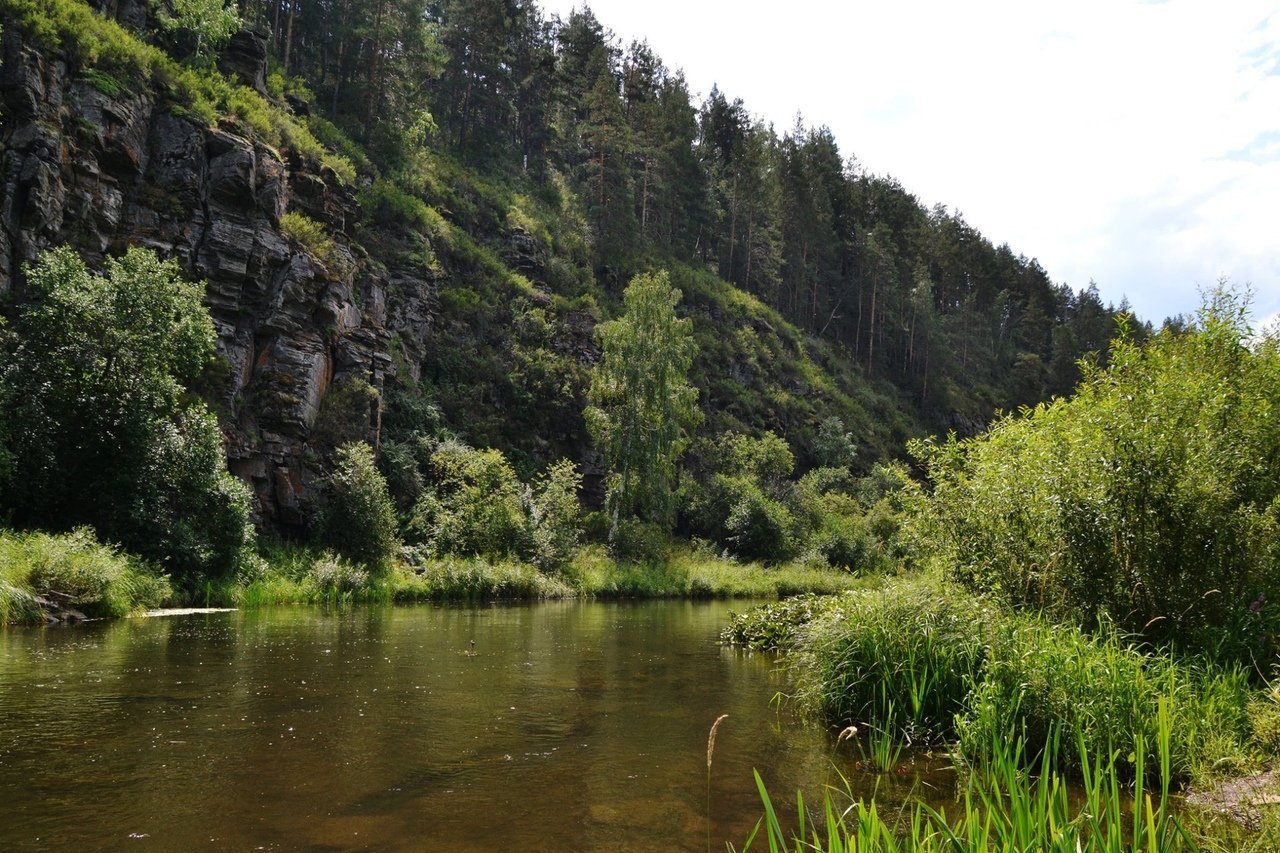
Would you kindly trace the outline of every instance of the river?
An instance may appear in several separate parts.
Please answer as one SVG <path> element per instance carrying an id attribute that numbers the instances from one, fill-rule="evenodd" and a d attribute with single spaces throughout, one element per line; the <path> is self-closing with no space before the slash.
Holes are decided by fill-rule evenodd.
<path id="1" fill-rule="evenodd" d="M 740 846 L 762 812 L 751 769 L 757 768 L 783 806 L 799 787 L 817 797 L 837 767 L 852 774 L 847 742 L 837 751 L 828 732 L 770 703 L 786 683 L 771 657 L 719 646 L 716 636 L 738 604 L 681 601 L 632 603 L 565 602 L 515 606 L 290 608 L 110 621 L 65 628 L 11 628 L 0 631 L 0 850 L 69 847 L 151 849 L 587 850 L 706 849 L 707 834 L 707 735 L 716 717 L 729 714 L 717 733 L 710 797 L 712 847 Z"/>

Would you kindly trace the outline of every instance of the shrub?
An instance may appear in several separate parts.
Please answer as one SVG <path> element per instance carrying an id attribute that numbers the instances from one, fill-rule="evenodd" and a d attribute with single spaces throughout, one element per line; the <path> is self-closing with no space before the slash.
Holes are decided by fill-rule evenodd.
<path id="1" fill-rule="evenodd" d="M 721 478 L 722 487 L 733 496 L 729 513 L 724 522 L 727 542 L 733 555 L 739 559 L 774 562 L 786 559 L 794 554 L 794 536 L 795 520 L 789 508 L 782 503 L 769 497 L 753 483 L 741 478 Z"/>
<path id="2" fill-rule="evenodd" d="M 339 254 L 336 244 L 323 225 L 298 212 L 288 211 L 281 218 L 281 231 L 293 242 L 311 254 L 339 275 L 345 274 L 346 259 Z"/>
<path id="3" fill-rule="evenodd" d="M 522 554 L 526 549 L 527 521 L 522 500 L 522 487 L 510 464 L 499 450 L 476 450 L 457 441 L 445 441 L 430 456 L 428 486 L 416 503 L 408 528 L 411 540 L 429 545 L 435 554 L 482 555 L 496 557 Z"/>
<path id="4" fill-rule="evenodd" d="M 123 616 L 141 608 L 157 606 L 173 594 L 168 579 L 140 562 L 98 542 L 90 530 L 80 528 L 68 534 L 29 533 L 23 534 L 0 532 L 0 623 L 38 617 L 39 607 L 34 596 L 39 595 L 82 610 L 92 616 Z"/>
<path id="5" fill-rule="evenodd" d="M 561 460 L 549 467 L 534 489 L 529 490 L 529 559 L 542 570 L 560 569 L 572 558 L 580 540 L 580 520 L 581 508 L 578 495 L 581 486 L 581 477 L 572 461 Z"/>
<path id="6" fill-rule="evenodd" d="M 19 308 L 9 336 L 1 342 L 7 359 L 0 368 L 0 407 L 7 413 L 7 475 L 0 479 L 0 511 L 8 510 L 19 523 L 67 528 L 86 524 L 132 551 L 173 571 L 181 581 L 205 573 L 233 570 L 251 538 L 246 490 L 226 472 L 221 432 L 205 405 L 188 392 L 213 357 L 215 334 L 201 299 L 203 287 L 183 280 L 175 263 L 159 261 L 151 251 L 133 248 L 121 258 L 107 258 L 105 275 L 92 275 L 74 252 L 65 248 L 46 252 L 28 272 L 28 301 Z"/>
<path id="7" fill-rule="evenodd" d="M 367 570 L 350 562 L 331 552 L 325 552 L 311 565 L 308 575 L 313 584 L 326 596 L 348 596 L 365 588 L 370 582 L 370 576 Z"/>
<path id="8" fill-rule="evenodd" d="M 376 467 L 372 449 L 364 441 L 339 446 L 336 455 L 336 464 L 328 479 L 327 500 L 321 517 L 320 530 L 321 541 L 340 555 L 375 568 L 384 567 L 399 549 L 394 508 L 385 480 Z"/>
<path id="9" fill-rule="evenodd" d="M 1152 641 L 1241 660 L 1270 658 L 1280 646 L 1280 603 L 1265 598 L 1280 582 L 1280 403 L 1280 341 L 1274 333 L 1251 340 L 1242 298 L 1221 290 L 1210 297 L 1195 328 L 1181 332 L 1166 330 L 1144 346 L 1123 339 L 1114 345 L 1108 369 L 1089 368 L 1075 396 L 1000 421 L 986 434 L 972 440 L 913 445 L 935 484 L 934 494 L 912 521 L 916 539 L 930 542 L 960 581 L 1020 606 L 1042 609 L 1092 628 L 1107 622 Z"/>

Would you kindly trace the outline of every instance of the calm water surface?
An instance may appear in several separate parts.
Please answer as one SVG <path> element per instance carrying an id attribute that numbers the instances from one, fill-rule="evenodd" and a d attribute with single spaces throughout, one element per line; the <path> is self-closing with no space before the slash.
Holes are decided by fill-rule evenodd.
<path id="1" fill-rule="evenodd" d="M 447 849 L 451 850 L 706 849 L 707 814 L 705 748 L 709 726 L 721 714 L 731 714 L 718 731 L 711 794 L 713 845 L 741 844 L 762 812 L 750 772 L 757 767 L 778 799 L 787 800 L 798 786 L 816 797 L 838 767 L 856 777 L 846 743 L 837 754 L 827 731 L 770 706 L 770 698 L 787 686 L 771 657 L 719 647 L 716 635 L 737 603 L 650 602 L 646 603 L 562 603 L 480 608 L 357 608 L 339 612 L 300 608 L 116 621 L 69 628 L 0 630 L 0 850 L 78 846 L 135 849 Z"/>

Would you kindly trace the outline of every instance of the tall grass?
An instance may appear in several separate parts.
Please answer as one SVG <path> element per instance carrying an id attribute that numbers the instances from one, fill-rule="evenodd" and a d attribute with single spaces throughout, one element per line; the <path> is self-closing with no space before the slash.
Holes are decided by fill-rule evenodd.
<path id="1" fill-rule="evenodd" d="M 936 739 L 953 736 L 955 717 L 962 712 L 974 685 L 980 682 L 988 654 L 987 627 L 998 618 L 994 610 L 980 599 L 929 579 L 907 579 L 873 590 L 848 593 L 817 614 L 811 623 L 797 631 L 798 645 L 791 660 L 797 677 L 796 696 L 800 703 L 839 723 L 881 723 L 893 716 L 905 735 Z"/>
<path id="2" fill-rule="evenodd" d="M 39 599 L 79 610 L 90 616 L 123 616 L 138 610 L 159 605 L 173 594 L 168 578 L 139 561 L 97 541 L 90 530 L 82 528 L 65 534 L 0 532 L 0 623 L 37 621 L 43 618 L 45 610 Z"/>
<path id="3" fill-rule="evenodd" d="M 1055 767 L 1073 768 L 1079 739 L 1089 755 L 1119 753 L 1114 770 L 1124 778 L 1155 770 L 1151 752 L 1138 756 L 1129 746 L 1138 739 L 1156 742 L 1156 706 L 1163 701 L 1174 724 L 1170 750 L 1173 777 L 1180 781 L 1249 768 L 1256 753 L 1267 750 L 1277 716 L 1252 692 L 1244 671 L 1164 654 L 1148 654 L 1113 633 L 1091 636 L 1074 627 L 1048 624 L 1035 617 L 1008 613 L 949 583 L 924 577 L 891 581 L 879 589 L 852 591 L 825 601 L 790 601 L 765 612 L 781 616 L 783 626 L 772 630 L 760 616 L 736 617 L 726 637 L 760 644 L 779 643 L 796 678 L 795 700 L 837 725 L 854 724 L 884 731 L 890 719 L 901 737 L 957 741 L 963 757 L 981 756 L 1012 731 L 1022 740 L 1025 760 L 1036 764 L 1046 753 Z"/>
<path id="4" fill-rule="evenodd" d="M 661 560 L 619 562 L 612 559 L 599 546 L 582 547 L 565 572 L 583 595 L 605 598 L 652 598 L 675 597 L 716 598 L 779 598 L 806 593 L 829 594 L 877 583 L 845 572 L 793 563 L 767 567 L 758 563 L 741 563 L 712 556 L 691 549 L 674 551 Z"/>
<path id="5" fill-rule="evenodd" d="M 1028 772 L 1023 740 L 1012 736 L 990 740 L 979 771 L 969 775 L 957 809 L 951 814 L 919 802 L 905 804 L 896 814 L 882 811 L 874 800 L 857 799 L 848 791 L 826 790 L 819 815 L 808 815 L 802 797 L 798 797 L 794 830 L 787 832 L 758 773 L 755 777 L 765 813 L 742 848 L 749 851 L 763 830 L 770 851 L 913 851 L 963 853 L 996 850 L 1019 851 L 1169 851 L 1198 849 L 1196 842 L 1174 814 L 1170 793 L 1172 718 L 1163 700 L 1157 707 L 1155 717 L 1156 740 L 1151 744 L 1142 736 L 1128 746 L 1141 757 L 1136 766 L 1154 765 L 1158 774 L 1154 784 L 1140 771 L 1130 785 L 1113 760 L 1114 753 L 1100 755 L 1089 751 L 1082 741 L 1076 741 L 1077 764 L 1085 769 L 1078 796 L 1071 795 L 1065 781 L 1044 750 L 1036 772 Z"/>

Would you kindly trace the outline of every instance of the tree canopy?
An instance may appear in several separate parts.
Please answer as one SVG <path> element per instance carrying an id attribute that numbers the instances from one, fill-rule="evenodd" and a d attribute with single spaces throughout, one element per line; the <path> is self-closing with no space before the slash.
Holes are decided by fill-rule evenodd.
<path id="1" fill-rule="evenodd" d="M 102 536 L 181 574 L 228 569 L 237 563 L 249 533 L 246 489 L 226 471 L 221 432 L 206 405 L 188 390 L 214 357 L 214 327 L 201 302 L 202 287 L 183 279 L 175 262 L 160 262 L 151 251 L 136 248 L 119 258 L 108 258 L 104 275 L 92 274 L 73 250 L 62 248 L 46 252 L 27 272 L 27 300 L 20 305 L 3 343 L 7 363 L 0 374 L 0 406 L 5 422 L 0 429 L 9 461 L 0 478 L 0 510 L 18 524 L 63 529 L 89 524 Z"/>
<path id="2" fill-rule="evenodd" d="M 588 427 L 609 468 L 608 507 L 614 534 L 622 518 L 633 518 L 669 529 L 673 510 L 672 491 L 678 459 L 702 416 L 697 406 L 698 391 L 686 381 L 695 353 L 691 321 L 676 317 L 675 308 L 681 296 L 665 272 L 636 275 L 624 291 L 624 315 L 596 328 L 603 353 L 593 373 L 589 396 L 592 404 L 586 411 Z"/>

